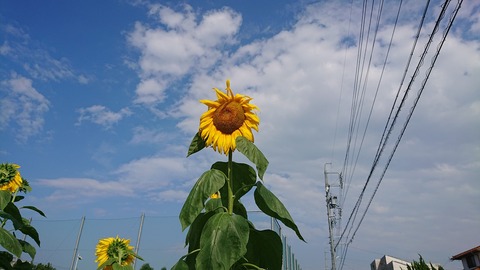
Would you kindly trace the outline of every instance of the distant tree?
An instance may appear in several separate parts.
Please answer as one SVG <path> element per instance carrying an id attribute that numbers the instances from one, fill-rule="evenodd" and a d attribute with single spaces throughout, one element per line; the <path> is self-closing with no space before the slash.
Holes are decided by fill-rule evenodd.
<path id="1" fill-rule="evenodd" d="M 167 270 L 167 268 L 166 267 L 162 267 L 161 270 Z"/>
<path id="2" fill-rule="evenodd" d="M 37 265 L 32 265 L 30 262 L 26 261 L 22 261 L 18 259 L 14 259 L 13 255 L 9 253 L 4 251 L 0 251 L 0 269 L 5 270 L 57 270 L 50 263 L 44 264 L 41 263 Z"/>
<path id="3" fill-rule="evenodd" d="M 153 268 L 147 263 L 146 263 L 142 265 L 140 269 L 141 270 L 154 270 L 154 268 Z"/>
<path id="4" fill-rule="evenodd" d="M 43 264 L 41 263 L 34 266 L 33 270 L 56 270 L 56 268 L 55 268 L 50 264 L 52 263 Z"/>
<path id="5" fill-rule="evenodd" d="M 429 263 L 429 265 L 425 262 L 421 255 L 418 256 L 420 257 L 418 262 L 414 260 L 411 264 L 412 265 L 407 265 L 407 270 L 443 270 L 445 269 L 441 266 L 440 266 L 437 268 L 432 265 L 432 263 Z"/>

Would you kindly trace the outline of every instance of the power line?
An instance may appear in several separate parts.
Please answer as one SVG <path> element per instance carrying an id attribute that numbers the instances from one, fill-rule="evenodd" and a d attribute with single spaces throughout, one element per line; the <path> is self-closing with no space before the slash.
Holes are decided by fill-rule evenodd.
<path id="1" fill-rule="evenodd" d="M 354 233 L 355 234 L 358 230 L 378 189 L 380 184 L 381 183 L 390 163 L 403 136 L 408 124 L 422 94 L 429 77 L 437 59 L 444 42 L 456 16 L 461 5 L 464 0 L 459 0 L 452 16 L 440 42 L 437 47 L 437 50 L 434 56 L 433 56 L 431 64 L 427 71 L 426 75 L 424 79 L 414 102 L 413 106 L 412 106 L 398 138 L 385 166 L 381 176 L 373 193 L 366 208 L 358 225 Z M 434 29 L 435 33 L 438 29 L 439 21 L 438 20 Z M 432 40 L 433 36 L 432 35 L 427 46 L 429 46 Z M 442 18 L 443 18 L 445 7 L 442 11 Z M 450 3 L 446 3 L 447 6 Z M 450 2 L 450 0 L 447 1 Z M 426 54 L 426 52 L 423 53 Z"/>
<path id="2" fill-rule="evenodd" d="M 422 94 L 429 77 L 448 34 L 461 6 L 463 0 L 459 0 L 454 10 L 447 26 L 444 31 L 443 36 L 437 47 L 437 51 L 432 58 L 431 64 L 427 71 L 426 75 L 423 81 L 408 115 L 386 164 L 374 191 L 362 215 L 362 216 L 345 248 L 344 257 L 343 255 L 340 269 L 342 269 L 344 264 L 349 244 L 353 241 L 354 237 L 361 225 L 375 195 L 393 157 L 403 136 L 407 126 Z M 450 0 L 446 0 L 444 4 L 427 43 L 418 64 L 414 74 L 411 79 L 406 92 L 391 124 L 387 135 L 384 141 L 379 143 L 382 145 L 376 156 L 366 183 L 357 203 L 352 213 L 355 211 L 355 218 L 359 208 L 358 206 L 363 196 L 366 186 L 368 183 L 387 142 L 403 104 L 415 78 L 418 74 L 418 72 L 423 63 L 423 62 L 435 35 L 448 7 Z M 341 236 L 343 238 L 344 233 L 347 228 L 346 227 Z M 353 222 L 350 228 L 349 233 L 353 227 Z M 350 215 L 349 222 L 351 219 L 352 215 Z"/>

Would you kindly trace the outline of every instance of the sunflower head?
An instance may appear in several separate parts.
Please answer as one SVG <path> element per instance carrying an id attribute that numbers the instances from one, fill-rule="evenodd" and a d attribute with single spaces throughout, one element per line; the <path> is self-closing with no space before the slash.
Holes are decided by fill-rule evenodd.
<path id="1" fill-rule="evenodd" d="M 16 164 L 7 163 L 3 164 L 0 164 L 0 190 L 5 190 L 14 193 L 20 189 L 24 184 L 23 178 L 21 176 L 19 171 L 17 170 L 21 167 L 20 166 Z"/>
<path id="2" fill-rule="evenodd" d="M 96 247 L 96 258 L 95 262 L 98 262 L 98 266 L 106 270 L 112 269 L 112 265 L 116 263 L 121 266 L 127 266 L 132 264 L 136 256 L 133 251 L 133 247 L 129 245 L 130 241 L 129 239 L 125 239 L 117 237 L 115 238 L 112 237 L 100 239 Z"/>
<path id="3" fill-rule="evenodd" d="M 204 141 L 206 146 L 211 146 L 215 151 L 226 154 L 233 152 L 236 148 L 235 139 L 239 136 L 243 136 L 253 143 L 254 139 L 252 129 L 254 129 L 258 132 L 259 119 L 254 111 L 258 110 L 258 106 L 248 103 L 253 99 L 247 96 L 239 94 L 234 95 L 230 85 L 230 81 L 226 80 L 226 93 L 216 88 L 213 88 L 217 96 L 217 100 L 200 100 L 200 102 L 208 106 L 208 110 L 201 115 L 199 133 Z"/>

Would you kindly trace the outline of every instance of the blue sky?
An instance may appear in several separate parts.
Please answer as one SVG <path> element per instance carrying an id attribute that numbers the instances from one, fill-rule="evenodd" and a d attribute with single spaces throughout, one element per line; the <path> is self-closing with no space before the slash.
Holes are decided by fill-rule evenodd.
<path id="1" fill-rule="evenodd" d="M 231 79 L 233 91 L 254 97 L 252 103 L 260 107 L 260 132 L 255 134 L 256 144 L 271 161 L 264 182 L 287 206 L 308 243 L 298 241 L 290 231 L 284 230 L 304 270 L 324 266 L 324 251 L 328 251 L 328 229 L 326 221 L 323 168 L 326 163 L 332 163 L 328 170 L 348 172 L 348 191 L 343 199 L 343 218 L 338 229 L 345 225 L 364 184 L 411 50 L 424 3 L 409 0 L 403 4 L 385 71 L 381 74 L 398 6 L 396 1 L 385 1 L 369 70 L 364 69 L 361 87 L 365 90 L 352 155 L 359 158 L 344 167 L 357 60 L 360 43 L 361 3 L 346 1 L 203 1 L 169 2 L 113 0 L 109 1 L 3 1 L 0 5 L 0 154 L 2 162 L 20 163 L 22 175 L 30 181 L 34 191 L 28 196 L 29 202 L 45 211 L 48 220 L 38 220 L 44 245 L 59 253 L 59 246 L 68 252 L 63 261 L 51 253 L 37 259 L 53 262 L 59 270 L 68 265 L 80 218 L 85 215 L 94 225 L 110 219 L 105 233 L 136 236 L 138 218 L 142 213 L 154 220 L 165 218 L 169 222 L 151 221 L 165 232 L 144 234 L 151 244 L 144 249 L 153 251 L 154 241 L 163 242 L 174 254 L 146 257 L 154 268 L 166 267 L 183 254 L 181 229 L 176 217 L 193 183 L 212 163 L 226 158 L 210 150 L 185 158 L 190 140 L 198 129 L 199 117 L 206 108 L 198 100 L 215 98 L 213 87 L 224 88 L 226 79 Z M 460 263 L 448 261 L 451 256 L 479 244 L 473 235 L 478 235 L 480 186 L 480 96 L 477 89 L 480 84 L 480 4 L 465 0 L 444 45 L 416 109 L 369 210 L 347 253 L 344 269 L 369 269 L 369 263 L 385 254 L 413 261 L 419 252 L 428 260 L 444 264 L 446 269 L 461 269 Z M 436 38 L 403 109 L 389 144 L 390 150 L 398 135 L 438 43 Z M 441 1 L 432 1 L 412 61 L 416 65 L 440 10 Z M 92 259 L 91 247 L 100 236 L 99 230 L 82 242 L 85 270 Z M 373 177 L 364 197 L 369 198 L 379 178 L 380 168 Z M 367 117 L 379 83 L 379 89 L 368 127 Z M 371 51 L 373 30 L 370 34 L 367 52 Z M 374 23 L 379 6 L 375 4 L 373 13 Z M 126 229 L 117 224 L 127 219 Z M 252 202 L 246 201 L 247 208 L 254 210 Z M 413 73 L 411 66 L 406 78 L 410 79 Z M 57 244 L 49 244 L 49 239 L 58 239 Z M 447 11 L 448 19 L 455 3 Z M 439 34 L 447 24 L 443 20 Z M 245 161 L 237 153 L 235 159 Z"/>

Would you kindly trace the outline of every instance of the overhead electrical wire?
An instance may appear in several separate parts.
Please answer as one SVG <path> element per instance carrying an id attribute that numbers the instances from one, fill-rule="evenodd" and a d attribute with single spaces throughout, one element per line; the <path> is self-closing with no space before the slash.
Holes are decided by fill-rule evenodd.
<path id="1" fill-rule="evenodd" d="M 391 152 L 381 175 L 366 207 L 351 237 L 347 236 L 346 246 L 343 250 L 343 254 L 341 257 L 340 269 L 343 269 L 349 245 L 353 240 L 362 223 L 387 170 L 406 129 L 420 98 L 443 45 L 454 21 L 462 4 L 463 0 L 458 0 L 457 5 L 452 13 L 451 17 L 446 28 L 444 30 L 443 35 L 437 47 L 437 51 L 432 58 L 431 65 L 427 70 L 426 75 L 421 85 L 413 104 L 405 121 L 395 144 Z M 350 216 L 346 226 L 341 235 L 336 247 L 346 232 L 348 225 L 352 221 L 349 231 L 349 235 L 353 227 L 352 215 L 356 218 L 363 195 L 383 151 L 397 119 L 401 109 L 405 102 L 408 93 L 421 67 L 428 52 L 430 46 L 448 7 L 450 0 L 446 0 L 438 17 L 434 27 L 412 77 L 406 91 L 391 123 L 387 133 L 385 136 L 385 132 L 390 121 L 392 113 L 396 103 L 399 93 L 398 91 L 386 125 L 373 163 L 369 175 L 355 206 Z M 404 73 L 399 90 L 401 89 L 413 52 L 412 52 Z M 420 30 L 428 7 L 428 2 L 419 28 Z M 415 43 L 417 42 L 419 35 L 416 36 Z"/>
<path id="2" fill-rule="evenodd" d="M 375 37 L 377 33 L 379 28 L 381 14 L 383 9 L 383 1 L 382 1 L 379 6 L 379 11 L 377 17 L 377 25 L 375 29 Z M 337 242 L 337 247 L 344 235 L 347 228 L 352 220 L 352 216 L 354 212 L 353 210 L 352 213 L 349 218 L 345 227 L 345 229 Z M 350 182 L 352 178 L 348 177 L 346 184 L 346 190 L 345 194 L 343 198 L 345 199 L 348 192 L 348 188 L 350 187 Z M 397 16 L 393 29 L 397 29 L 396 28 L 398 21 L 398 17 L 400 12 L 402 0 L 400 3 L 397 13 Z M 348 158 L 345 158 L 343 173 L 345 172 L 347 167 L 348 167 Z M 366 4 L 367 1 L 364 1 L 364 6 L 362 14 L 362 17 L 364 17 L 367 15 L 363 14 L 366 10 L 365 8 Z M 385 57 L 384 64 L 385 66 L 388 58 L 388 52 Z M 350 149 L 347 148 L 347 153 L 344 155 L 348 156 L 349 154 Z M 389 48 L 390 48 L 393 41 L 391 37 Z M 370 15 L 372 18 L 373 14 L 373 9 Z M 374 46 L 372 44 L 372 55 Z M 363 26 L 360 26 L 362 32 Z M 353 208 L 355 209 L 358 207 L 357 205 Z M 357 56 L 357 58 L 361 58 L 361 56 Z M 362 18 L 362 24 L 364 20 Z M 375 42 L 375 38 L 373 42 L 374 44 Z M 357 65 L 359 63 L 357 59 L 357 61 Z M 356 85 L 354 88 L 358 88 Z M 362 33 L 361 33 L 358 35 L 362 35 Z M 359 45 L 359 47 L 364 45 Z M 383 71 L 385 67 L 384 65 L 383 69 Z M 365 82 L 364 86 L 367 83 Z M 360 40 L 359 38 L 359 42 L 360 44 Z M 359 116 L 354 116 L 357 117 Z"/>
<path id="3" fill-rule="evenodd" d="M 461 5 L 464 0 L 459 0 L 452 16 L 447 27 L 444 31 L 443 37 L 437 47 L 437 50 L 435 54 L 432 59 L 430 67 L 427 70 L 426 76 L 422 82 L 421 86 L 408 115 L 395 144 L 382 173 L 374 191 L 364 212 L 360 221 L 352 236 L 352 240 L 359 228 L 379 187 L 393 157 L 404 134 L 408 124 L 411 118 L 421 96 L 428 80 L 432 70 L 435 64 L 441 49 L 442 48 L 447 36 L 450 29 Z M 433 36 L 432 34 L 427 45 L 427 50 L 433 40 Z M 440 21 L 437 22 L 433 31 L 437 32 Z M 442 19 L 445 13 L 446 8 L 444 8 L 441 13 Z M 421 60 L 423 63 L 424 57 L 423 57 L 427 52 L 426 50 L 422 56 Z"/>
<path id="4" fill-rule="evenodd" d="M 348 193 L 349 185 L 352 178 L 351 177 L 349 169 L 349 165 L 352 160 L 351 153 L 355 150 L 356 146 L 357 135 L 355 135 L 355 139 L 352 147 L 352 141 L 354 137 L 354 134 L 358 134 L 359 121 L 363 102 L 364 93 L 359 96 L 359 91 L 362 80 L 365 64 L 366 55 L 368 42 L 370 34 L 371 24 L 373 16 L 374 1 L 372 2 L 368 28 L 366 28 L 367 8 L 368 1 L 363 1 L 362 10 L 362 15 L 359 33 L 359 37 L 355 71 L 351 109 L 347 143 L 343 166 L 341 173 L 346 183 L 346 193 L 341 197 L 345 198 Z M 366 41 L 364 38 L 366 31 Z"/>
<path id="5" fill-rule="evenodd" d="M 416 45 L 420 36 L 420 33 L 423 26 L 427 11 L 429 6 L 430 0 L 428 0 L 425 6 L 421 20 L 418 26 L 417 31 L 413 44 L 410 55 L 405 68 L 401 82 L 396 95 L 395 100 L 391 108 L 390 114 L 384 129 L 380 143 L 367 179 L 362 189 L 355 205 L 348 219 L 347 224 L 340 237 L 340 240 L 336 242 L 338 246 L 338 244 L 343 237 L 346 231 L 348 226 L 358 211 L 365 192 L 373 172 L 377 165 L 387 141 L 389 135 L 385 136 L 386 131 L 390 122 L 391 116 L 396 107 L 396 103 L 401 91 L 402 86 L 408 72 L 412 57 L 416 48 Z M 406 92 L 403 100 L 405 100 L 406 96 L 409 92 Z M 403 103 L 400 103 L 399 110 L 403 105 Z M 399 9 L 402 7 L 399 5 Z M 399 14 L 397 11 L 397 17 Z M 398 23 L 398 17 L 396 21 Z"/>

